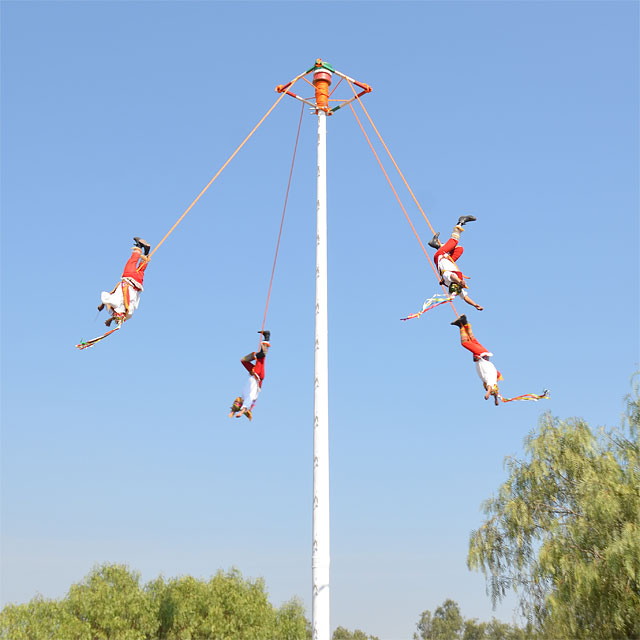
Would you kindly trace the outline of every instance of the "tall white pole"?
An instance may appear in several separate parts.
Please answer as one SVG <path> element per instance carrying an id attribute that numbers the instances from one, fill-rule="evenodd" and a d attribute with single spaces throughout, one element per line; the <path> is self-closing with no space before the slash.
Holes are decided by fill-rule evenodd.
<path id="1" fill-rule="evenodd" d="M 329 588 L 330 554 L 329 468 L 328 397 L 328 326 L 327 303 L 327 216 L 326 193 L 326 114 L 323 110 L 318 110 L 317 169 L 317 222 L 315 347 L 314 422 L 313 506 L 312 561 L 312 640 L 330 640 L 330 592 Z"/>

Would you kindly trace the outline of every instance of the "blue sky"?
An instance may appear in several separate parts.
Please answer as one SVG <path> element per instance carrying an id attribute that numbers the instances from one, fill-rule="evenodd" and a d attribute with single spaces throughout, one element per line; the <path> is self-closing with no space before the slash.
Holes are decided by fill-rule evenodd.
<path id="1" fill-rule="evenodd" d="M 115 286 L 135 234 L 157 243 L 277 97 L 273 89 L 321 59 L 374 87 L 365 104 L 435 227 L 446 237 L 459 214 L 472 213 L 479 219 L 465 230 L 463 267 L 482 314 L 464 305 L 479 340 L 494 352 L 506 396 L 551 389 L 550 401 L 490 406 L 445 306 L 407 323 L 399 322 L 439 288 L 349 109 L 328 121 L 330 404 L 332 520 L 332 626 L 358 627 L 385 640 L 409 638 L 422 611 L 453 597 L 468 617 L 513 619 L 513 600 L 492 611 L 482 577 L 465 569 L 468 535 L 481 521 L 480 505 L 504 480 L 503 457 L 522 453 L 522 440 L 545 410 L 561 417 L 582 416 L 593 425 L 618 425 L 631 375 L 638 369 L 638 4 L 630 2 L 2 2 L 2 602 L 61 596 L 97 562 L 125 562 L 148 578 L 188 574 L 204 577 L 235 565 L 248 577 L 264 576 L 274 604 L 298 594 L 310 606 L 315 197 L 315 117 L 305 114 L 267 325 L 273 332 L 266 379 L 253 422 L 227 419 L 228 406 L 245 382 L 239 358 L 257 346 L 300 106 L 286 98 L 151 260 L 139 311 L 119 333 L 83 353 L 72 346 L 103 331 L 95 310 L 101 290 Z M 431 234 L 404 191 L 402 197 L 425 243 Z"/>

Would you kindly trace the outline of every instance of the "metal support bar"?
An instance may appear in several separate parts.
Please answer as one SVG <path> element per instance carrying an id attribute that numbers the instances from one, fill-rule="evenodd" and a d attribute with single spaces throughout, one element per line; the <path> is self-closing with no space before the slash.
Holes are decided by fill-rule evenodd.
<path id="1" fill-rule="evenodd" d="M 337 106 L 330 110 L 333 113 L 357 99 L 364 95 L 365 94 L 369 92 L 365 90 L 363 91 L 352 98 Z"/>

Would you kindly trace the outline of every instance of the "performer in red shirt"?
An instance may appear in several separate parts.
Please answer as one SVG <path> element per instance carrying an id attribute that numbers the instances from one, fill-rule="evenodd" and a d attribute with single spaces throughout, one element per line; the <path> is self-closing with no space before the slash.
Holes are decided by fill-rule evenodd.
<path id="1" fill-rule="evenodd" d="M 101 311 L 106 307 L 111 316 L 104 323 L 109 327 L 114 320 L 120 325 L 130 318 L 138 307 L 140 294 L 143 290 L 143 284 L 144 274 L 149 262 L 149 256 L 150 244 L 139 237 L 134 237 L 135 245 L 132 250 L 131 256 L 126 264 L 119 283 L 110 293 L 105 291 L 101 292 L 101 302 L 97 309 Z"/>
<path id="2" fill-rule="evenodd" d="M 461 296 L 463 300 L 481 312 L 484 308 L 471 299 L 466 290 L 468 288 L 464 280 L 464 276 L 455 263 L 461 256 L 465 249 L 458 244 L 460 237 L 460 233 L 464 231 L 463 225 L 476 220 L 475 216 L 467 215 L 460 217 L 452 232 L 450 239 L 443 246 L 439 240 L 439 232 L 435 234 L 431 241 L 427 244 L 437 250 L 434 256 L 434 260 L 442 280 L 441 284 L 447 285 L 450 294 Z"/>
<path id="3" fill-rule="evenodd" d="M 252 352 L 248 354 L 241 359 L 241 363 L 249 373 L 249 377 L 242 395 L 237 397 L 232 404 L 229 417 L 239 417 L 244 415 L 250 420 L 252 420 L 252 411 L 260 392 L 265 375 L 265 359 L 267 352 L 270 347 L 270 331 L 266 330 L 257 332 L 262 334 L 263 338 L 261 343 L 259 352 Z"/>
<path id="4" fill-rule="evenodd" d="M 476 365 L 476 370 L 483 383 L 484 389 L 486 390 L 485 401 L 491 396 L 493 396 L 496 407 L 499 403 L 499 390 L 497 382 L 502 379 L 502 375 L 488 359 L 494 354 L 490 352 L 481 344 L 477 341 L 471 329 L 471 326 L 465 315 L 450 323 L 460 329 L 460 338 L 462 346 L 468 350 L 473 354 L 473 359 Z"/>

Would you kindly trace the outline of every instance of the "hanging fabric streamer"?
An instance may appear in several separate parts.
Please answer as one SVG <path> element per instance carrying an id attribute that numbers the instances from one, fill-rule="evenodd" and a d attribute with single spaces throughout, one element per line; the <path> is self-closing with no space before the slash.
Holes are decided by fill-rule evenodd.
<path id="1" fill-rule="evenodd" d="M 436 294 L 429 298 L 423 303 L 422 310 L 418 312 L 401 319 L 403 321 L 420 317 L 424 313 L 442 304 L 449 302 L 455 298 L 455 296 L 448 296 L 444 294 Z"/>
<path id="2" fill-rule="evenodd" d="M 81 341 L 81 343 L 74 345 L 80 350 L 88 348 L 93 346 L 102 340 L 121 328 L 122 324 L 123 323 L 119 323 L 117 327 L 108 331 L 102 335 L 87 341 Z"/>
<path id="3" fill-rule="evenodd" d="M 504 398 L 503 396 L 499 395 L 500 400 L 504 403 L 515 401 L 536 401 L 549 398 L 549 390 L 545 389 L 543 393 L 539 395 L 534 394 L 530 393 L 529 394 L 525 394 L 511 398 Z"/>

